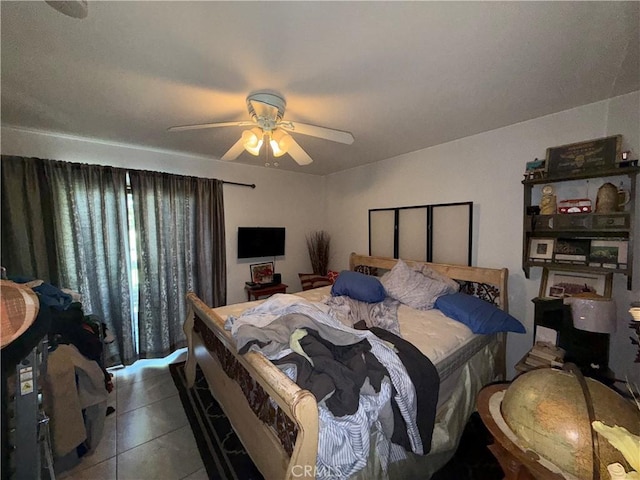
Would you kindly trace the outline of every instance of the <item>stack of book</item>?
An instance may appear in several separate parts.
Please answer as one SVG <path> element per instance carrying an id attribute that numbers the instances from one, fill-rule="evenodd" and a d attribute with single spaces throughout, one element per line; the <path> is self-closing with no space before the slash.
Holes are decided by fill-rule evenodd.
<path id="1" fill-rule="evenodd" d="M 525 364 L 534 367 L 562 367 L 565 351 L 561 348 L 546 342 L 536 342 L 527 355 L 525 360 Z"/>

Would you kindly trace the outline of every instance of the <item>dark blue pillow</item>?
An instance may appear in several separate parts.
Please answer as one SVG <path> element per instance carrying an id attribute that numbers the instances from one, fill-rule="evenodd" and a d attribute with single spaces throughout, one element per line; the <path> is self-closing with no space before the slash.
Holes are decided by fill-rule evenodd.
<path id="1" fill-rule="evenodd" d="M 523 325 L 514 317 L 486 301 L 470 295 L 461 293 L 440 296 L 435 303 L 435 307 L 447 316 L 460 322 L 466 325 L 476 334 L 490 334 L 500 332 L 506 332 L 525 333 L 526 331 Z"/>
<path id="2" fill-rule="evenodd" d="M 368 303 L 375 303 L 384 301 L 386 294 L 384 288 L 378 278 L 349 270 L 343 270 L 337 278 L 331 290 L 332 296 L 348 296 L 351 298 Z"/>

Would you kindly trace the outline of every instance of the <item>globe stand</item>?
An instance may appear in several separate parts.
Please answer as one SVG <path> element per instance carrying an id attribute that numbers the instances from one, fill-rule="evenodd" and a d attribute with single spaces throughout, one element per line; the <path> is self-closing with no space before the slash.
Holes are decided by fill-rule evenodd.
<path id="1" fill-rule="evenodd" d="M 590 426 L 596 420 L 592 397 L 590 393 L 584 376 L 579 368 L 574 363 L 565 363 L 562 369 L 573 374 L 577 379 L 581 388 L 586 404 Z M 600 455 L 599 450 L 599 442 L 597 434 L 593 428 L 591 430 L 592 450 L 592 461 L 594 466 L 592 480 L 600 480 L 600 469 L 596 468 Z"/>
<path id="2" fill-rule="evenodd" d="M 609 442 L 602 439 L 592 426 L 596 419 L 607 425 L 617 425 L 625 428 L 635 435 L 640 433 L 640 413 L 634 405 L 611 388 L 595 380 L 584 377 L 578 366 L 568 363 L 561 370 L 550 368 L 536 369 L 523 374 L 510 383 L 493 384 L 482 389 L 479 394 L 477 404 L 479 415 L 496 441 L 489 448 L 501 465 L 507 479 L 532 479 L 579 478 L 585 480 L 598 480 L 609 477 L 608 466 L 617 463 L 626 463 L 621 451 Z"/>

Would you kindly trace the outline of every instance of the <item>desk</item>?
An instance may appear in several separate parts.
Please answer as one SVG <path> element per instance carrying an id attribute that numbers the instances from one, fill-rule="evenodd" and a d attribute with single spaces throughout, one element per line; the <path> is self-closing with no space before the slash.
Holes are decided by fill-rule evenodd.
<path id="1" fill-rule="evenodd" d="M 489 410 L 489 400 L 493 394 L 507 388 L 510 384 L 502 383 L 486 386 L 480 391 L 477 402 L 478 411 L 482 420 L 494 439 L 494 443 L 488 446 L 489 449 L 499 462 L 505 475 L 505 480 L 539 480 L 564 479 L 560 475 L 552 472 L 536 461 L 535 454 L 531 452 L 525 452 L 512 442 L 496 423 Z"/>
<path id="2" fill-rule="evenodd" d="M 247 285 L 245 287 L 247 294 L 248 301 L 251 301 L 252 299 L 257 300 L 261 297 L 267 297 L 277 293 L 286 293 L 288 285 L 280 283 L 281 284 L 270 285 L 262 287 L 258 286 L 254 287 L 251 287 Z"/>

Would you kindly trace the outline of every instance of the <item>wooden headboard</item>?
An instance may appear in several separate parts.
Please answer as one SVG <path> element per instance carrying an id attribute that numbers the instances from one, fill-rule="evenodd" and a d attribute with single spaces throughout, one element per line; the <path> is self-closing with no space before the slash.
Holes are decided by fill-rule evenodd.
<path id="1" fill-rule="evenodd" d="M 507 288 L 508 272 L 507 268 L 498 269 L 433 263 L 402 259 L 408 266 L 427 265 L 440 273 L 458 281 L 462 284 L 461 291 L 472 294 L 496 304 L 501 309 L 508 312 L 508 292 Z M 385 257 L 368 256 L 355 253 L 350 253 L 349 266 L 350 270 L 356 270 L 357 266 L 362 265 L 390 271 L 396 263 L 397 259 Z"/>

